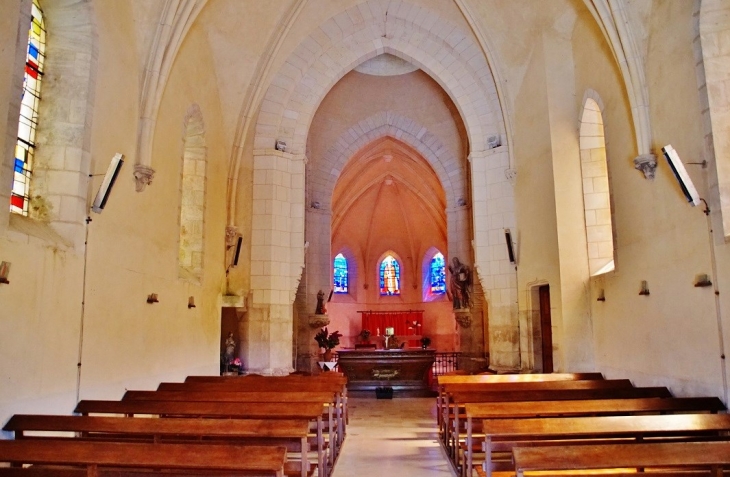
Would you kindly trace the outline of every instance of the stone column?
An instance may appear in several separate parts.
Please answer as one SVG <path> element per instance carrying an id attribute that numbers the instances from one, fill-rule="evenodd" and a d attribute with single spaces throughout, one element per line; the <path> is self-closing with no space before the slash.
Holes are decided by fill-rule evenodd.
<path id="1" fill-rule="evenodd" d="M 516 273 L 514 265 L 510 264 L 503 230 L 508 227 L 514 233 L 516 229 L 513 182 L 516 173 L 510 168 L 507 146 L 499 146 L 493 149 L 472 152 L 469 157 L 473 187 L 472 205 L 474 228 L 473 246 L 475 259 L 475 272 L 474 281 L 479 280 L 483 291 L 483 306 L 488 307 L 488 317 L 490 366 L 496 370 L 509 371 L 519 369 L 520 363 Z"/>
<path id="2" fill-rule="evenodd" d="M 304 263 L 304 171 L 305 157 L 270 149 L 254 151 L 253 207 L 251 261 L 251 305 L 241 324 L 245 358 L 249 372 L 276 375 L 289 374 L 293 369 L 293 348 L 294 340 L 293 303 Z"/>

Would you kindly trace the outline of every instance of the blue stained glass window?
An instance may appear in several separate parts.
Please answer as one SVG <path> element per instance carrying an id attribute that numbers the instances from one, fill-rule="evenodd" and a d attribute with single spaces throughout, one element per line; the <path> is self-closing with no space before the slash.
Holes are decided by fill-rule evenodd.
<path id="1" fill-rule="evenodd" d="M 444 256 L 439 252 L 432 257 L 430 268 L 430 292 L 433 294 L 442 294 L 446 292 L 446 284 L 445 263 Z"/>
<path id="2" fill-rule="evenodd" d="M 397 260 L 389 254 L 383 260 L 380 265 L 380 291 L 381 295 L 400 295 L 400 266 Z"/>
<path id="3" fill-rule="evenodd" d="M 346 259 L 341 252 L 334 258 L 333 275 L 333 285 L 334 293 L 348 293 L 348 267 Z"/>
<path id="4" fill-rule="evenodd" d="M 46 33 L 44 22 L 43 13 L 37 0 L 33 0 L 27 52 L 18 128 L 18 137 L 15 154 L 14 173 L 11 193 L 10 208 L 11 212 L 28 215 L 30 198 L 30 184 L 33 167 L 33 159 L 35 147 L 35 138 L 38 119 L 38 107 L 40 99 L 40 91 L 45 55 Z"/>

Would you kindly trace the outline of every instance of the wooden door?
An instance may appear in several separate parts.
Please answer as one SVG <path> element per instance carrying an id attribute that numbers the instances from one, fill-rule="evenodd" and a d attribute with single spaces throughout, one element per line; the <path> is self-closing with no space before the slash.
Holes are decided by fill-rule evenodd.
<path id="1" fill-rule="evenodd" d="M 544 285 L 539 287 L 540 319 L 542 342 L 542 373 L 553 373 L 553 353 L 551 319 L 549 285 Z"/>

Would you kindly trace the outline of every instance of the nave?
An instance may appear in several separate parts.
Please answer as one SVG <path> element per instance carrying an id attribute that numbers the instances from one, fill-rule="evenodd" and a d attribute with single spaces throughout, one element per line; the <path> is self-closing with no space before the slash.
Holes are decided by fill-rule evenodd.
<path id="1" fill-rule="evenodd" d="M 338 460 L 332 477 L 343 477 L 373 475 L 377 476 L 396 475 L 400 477 L 450 477 L 454 475 L 442 447 L 439 443 L 436 425 L 436 401 L 432 398 L 406 398 L 390 400 L 380 400 L 369 398 L 348 398 L 349 420 L 347 439 Z"/>

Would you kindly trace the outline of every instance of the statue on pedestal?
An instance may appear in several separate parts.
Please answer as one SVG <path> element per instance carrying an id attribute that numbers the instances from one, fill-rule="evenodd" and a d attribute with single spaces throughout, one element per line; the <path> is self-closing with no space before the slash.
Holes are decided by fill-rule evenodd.
<path id="1" fill-rule="evenodd" d="M 317 294 L 317 303 L 316 307 L 315 314 L 320 315 L 326 314 L 326 309 L 324 303 L 324 292 L 320 289 Z"/>
<path id="2" fill-rule="evenodd" d="M 472 279 L 471 270 L 469 266 L 460 262 L 459 257 L 453 257 L 452 264 L 448 266 L 450 274 L 449 295 L 453 302 L 453 307 L 455 310 L 460 309 L 467 309 L 471 307 L 471 293 Z"/>

